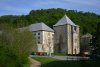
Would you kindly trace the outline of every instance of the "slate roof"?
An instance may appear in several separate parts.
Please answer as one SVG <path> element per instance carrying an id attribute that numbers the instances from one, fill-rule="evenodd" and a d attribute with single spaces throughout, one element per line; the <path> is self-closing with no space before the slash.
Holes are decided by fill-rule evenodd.
<path id="1" fill-rule="evenodd" d="M 68 24 L 70 25 L 77 26 L 67 17 L 69 16 L 65 15 L 54 25 L 52 26 L 56 26 Z"/>
<path id="2" fill-rule="evenodd" d="M 92 38 L 92 35 L 89 33 L 86 34 L 81 37 L 84 38 L 88 37 Z"/>
<path id="3" fill-rule="evenodd" d="M 49 27 L 45 24 L 41 22 L 42 23 L 31 24 L 29 27 L 30 31 L 38 31 L 42 30 L 43 31 L 47 31 L 54 32 L 54 30 Z"/>

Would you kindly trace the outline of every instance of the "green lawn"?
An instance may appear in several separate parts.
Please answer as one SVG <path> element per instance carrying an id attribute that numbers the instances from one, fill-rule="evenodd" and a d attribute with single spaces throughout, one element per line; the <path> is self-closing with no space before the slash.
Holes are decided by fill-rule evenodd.
<path id="1" fill-rule="evenodd" d="M 32 58 L 42 63 L 43 64 L 47 64 L 51 62 L 57 61 L 57 59 L 50 58 L 42 57 L 36 57 Z"/>
<path id="2" fill-rule="evenodd" d="M 42 67 L 100 67 L 100 62 L 98 61 L 61 61 L 51 58 L 37 57 L 36 58 L 32 58 L 42 63 Z"/>

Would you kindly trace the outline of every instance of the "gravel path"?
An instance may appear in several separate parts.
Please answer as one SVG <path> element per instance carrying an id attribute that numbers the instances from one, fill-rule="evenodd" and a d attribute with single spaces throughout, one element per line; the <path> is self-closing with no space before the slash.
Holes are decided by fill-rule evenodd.
<path id="1" fill-rule="evenodd" d="M 35 60 L 30 57 L 29 58 L 31 63 L 30 67 L 41 67 L 41 63 Z"/>

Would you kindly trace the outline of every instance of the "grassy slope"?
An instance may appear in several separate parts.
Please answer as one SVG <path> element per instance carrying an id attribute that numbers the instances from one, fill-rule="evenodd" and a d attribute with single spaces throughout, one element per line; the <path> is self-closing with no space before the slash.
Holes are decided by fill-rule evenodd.
<path id="1" fill-rule="evenodd" d="M 100 67 L 100 62 L 98 61 L 61 61 L 51 58 L 38 57 L 34 58 L 34 59 L 41 62 L 42 63 L 42 67 Z"/>

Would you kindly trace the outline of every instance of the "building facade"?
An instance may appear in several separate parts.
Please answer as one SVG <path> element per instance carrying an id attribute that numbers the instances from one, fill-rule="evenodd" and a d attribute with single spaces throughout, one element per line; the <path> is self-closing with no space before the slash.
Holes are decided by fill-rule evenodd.
<path id="1" fill-rule="evenodd" d="M 29 27 L 30 31 L 33 32 L 34 37 L 35 36 L 37 47 L 37 52 L 44 52 L 50 54 L 54 52 L 53 48 L 54 42 L 54 30 L 47 26 L 46 24 L 42 23 L 38 23 L 34 24 L 31 24 Z"/>
<path id="2" fill-rule="evenodd" d="M 82 36 L 81 37 L 80 43 L 81 41 L 80 45 L 81 51 L 80 49 L 81 53 L 81 54 L 88 55 L 90 55 L 91 48 L 90 44 L 92 39 L 92 35 L 88 33 Z"/>
<path id="3" fill-rule="evenodd" d="M 79 38 L 79 26 L 74 24 L 66 15 L 63 17 L 54 25 L 53 26 L 55 32 L 54 37 L 55 35 L 55 43 L 54 48 L 55 50 L 53 51 L 58 52 L 59 52 L 72 55 L 75 54 L 79 54 L 80 52 Z"/>

